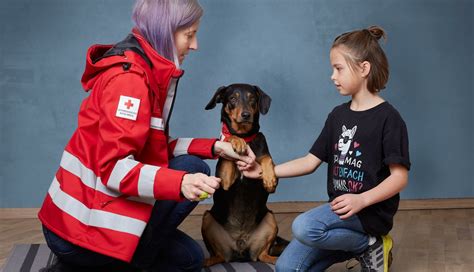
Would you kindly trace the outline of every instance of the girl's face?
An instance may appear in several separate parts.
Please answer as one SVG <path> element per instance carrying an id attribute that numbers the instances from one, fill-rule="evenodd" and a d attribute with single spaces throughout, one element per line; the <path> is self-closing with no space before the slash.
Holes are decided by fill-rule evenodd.
<path id="1" fill-rule="evenodd" d="M 199 27 L 200 20 L 194 23 L 194 24 L 187 28 L 183 28 L 176 31 L 174 35 L 174 40 L 177 53 L 178 60 L 180 65 L 181 65 L 186 56 L 189 52 L 189 50 L 198 50 L 197 32 Z"/>
<path id="2" fill-rule="evenodd" d="M 339 47 L 332 48 L 330 52 L 330 60 L 333 71 L 331 79 L 334 83 L 340 94 L 344 96 L 351 95 L 355 94 L 361 90 L 365 81 L 362 75 L 362 69 L 356 66 L 354 70 L 349 66 L 343 54 L 346 51 L 342 51 L 343 49 Z"/>

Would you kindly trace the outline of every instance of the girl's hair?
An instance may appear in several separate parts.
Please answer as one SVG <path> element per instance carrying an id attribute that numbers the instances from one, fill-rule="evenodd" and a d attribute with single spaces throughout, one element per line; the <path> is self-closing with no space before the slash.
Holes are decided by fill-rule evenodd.
<path id="1" fill-rule="evenodd" d="M 132 18 L 136 26 L 141 33 L 158 53 L 169 60 L 174 61 L 177 66 L 178 60 L 176 54 L 176 50 L 174 42 L 174 33 L 180 29 L 189 27 L 199 20 L 203 14 L 203 10 L 197 0 L 137 0 L 133 10 Z"/>
<path id="2" fill-rule="evenodd" d="M 338 47 L 342 47 L 344 52 L 343 54 L 345 59 L 353 70 L 362 62 L 367 61 L 371 64 L 371 68 L 368 77 L 367 87 L 370 92 L 374 93 L 384 89 L 389 77 L 389 67 L 387 58 L 378 41 L 382 38 L 386 39 L 386 32 L 380 27 L 376 26 L 372 26 L 366 29 L 358 30 L 342 34 L 335 39 L 332 48 Z"/>

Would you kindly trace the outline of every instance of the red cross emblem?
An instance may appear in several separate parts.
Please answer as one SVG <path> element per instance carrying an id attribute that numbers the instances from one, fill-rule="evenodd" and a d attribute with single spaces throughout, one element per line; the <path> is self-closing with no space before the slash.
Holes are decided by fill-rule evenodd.
<path id="1" fill-rule="evenodd" d="M 133 104 L 130 99 L 124 104 L 127 108 L 127 109 L 131 109 L 129 108 L 133 107 Z"/>

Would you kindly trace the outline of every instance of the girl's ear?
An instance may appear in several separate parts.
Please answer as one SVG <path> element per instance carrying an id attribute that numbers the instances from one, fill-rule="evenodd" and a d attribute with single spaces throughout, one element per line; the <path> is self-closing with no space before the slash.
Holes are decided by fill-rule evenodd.
<path id="1" fill-rule="evenodd" d="M 363 61 L 360 65 L 361 71 L 361 75 L 363 78 L 367 78 L 370 72 L 371 66 L 370 62 L 366 61 Z"/>

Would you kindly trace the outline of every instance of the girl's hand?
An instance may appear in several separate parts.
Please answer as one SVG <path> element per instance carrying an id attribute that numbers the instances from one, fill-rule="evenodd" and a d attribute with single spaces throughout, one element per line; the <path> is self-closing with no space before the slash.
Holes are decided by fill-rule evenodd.
<path id="1" fill-rule="evenodd" d="M 236 160 L 243 168 L 244 169 L 248 169 L 255 163 L 255 159 L 256 157 L 254 153 L 248 145 L 247 146 L 247 155 L 240 155 L 233 150 L 231 143 L 227 142 L 220 141 L 216 141 L 214 145 L 214 154 L 216 154 L 223 158 L 230 160 Z"/>
<path id="2" fill-rule="evenodd" d="M 208 193 L 208 199 L 219 187 L 221 179 L 213 176 L 208 176 L 204 174 L 200 173 L 194 174 L 185 174 L 182 181 L 181 186 L 181 191 L 185 198 L 192 201 L 204 200 L 199 197 L 204 193 Z"/>
<path id="3" fill-rule="evenodd" d="M 332 209 L 336 214 L 340 215 L 340 219 L 346 219 L 357 213 L 361 210 L 367 206 L 364 198 L 359 194 L 344 194 L 334 199 L 330 204 Z"/>
<path id="4" fill-rule="evenodd" d="M 263 172 L 260 164 L 256 162 L 252 165 L 249 165 L 246 169 L 245 165 L 240 162 L 237 162 L 237 166 L 244 176 L 250 178 L 254 179 L 258 179 L 262 178 L 262 174 Z"/>

